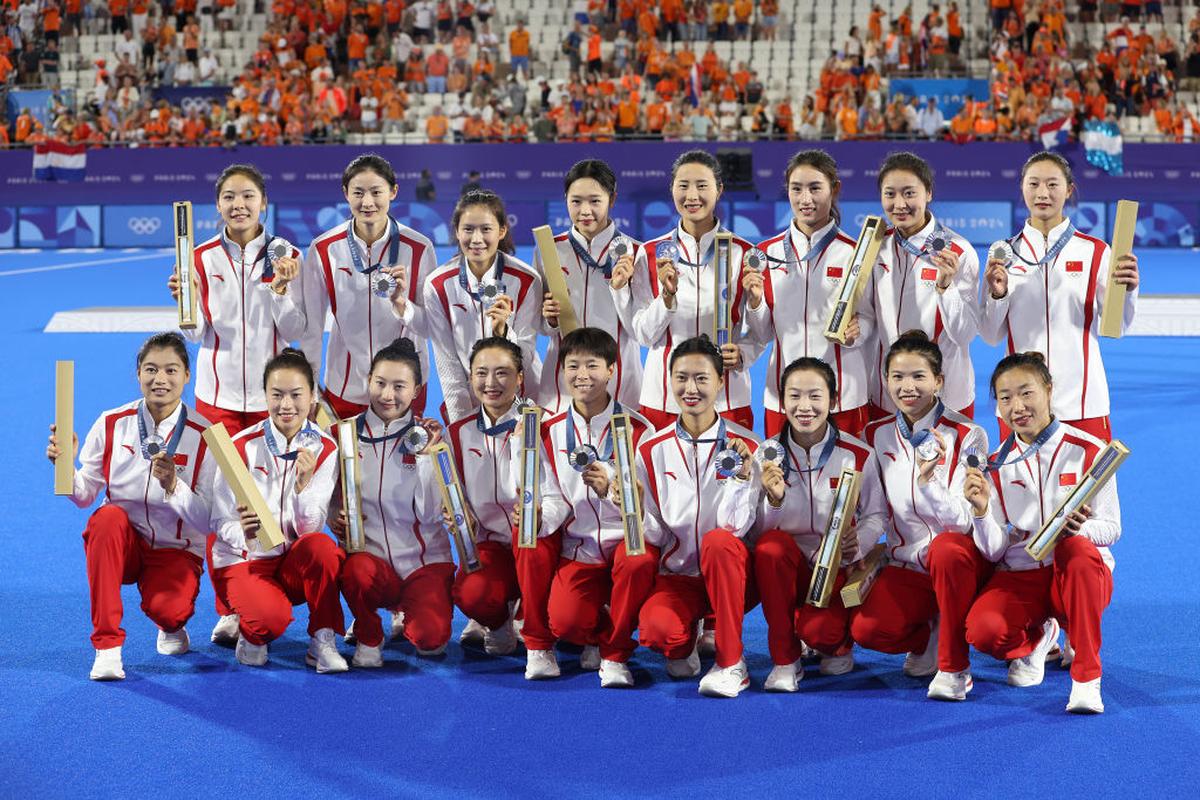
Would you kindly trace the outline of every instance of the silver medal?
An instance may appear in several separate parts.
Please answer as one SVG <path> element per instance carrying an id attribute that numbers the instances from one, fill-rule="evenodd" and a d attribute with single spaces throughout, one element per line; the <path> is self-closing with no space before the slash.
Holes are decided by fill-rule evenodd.
<path id="1" fill-rule="evenodd" d="M 916 454 L 920 460 L 927 461 L 937 458 L 939 454 L 939 444 L 934 436 L 931 434 L 916 447 Z"/>
<path id="2" fill-rule="evenodd" d="M 679 253 L 678 248 L 673 241 L 665 241 L 658 244 L 655 251 L 657 261 L 674 261 L 678 259 Z"/>
<path id="3" fill-rule="evenodd" d="M 756 456 L 760 463 L 765 464 L 770 463 L 782 466 L 785 456 L 784 447 L 776 440 L 772 439 L 763 443 L 756 452 Z"/>
<path id="4" fill-rule="evenodd" d="M 275 261 L 288 256 L 291 250 L 291 245 L 283 239 L 275 238 L 270 244 L 268 248 L 268 252 L 271 259 Z"/>
<path id="5" fill-rule="evenodd" d="M 989 259 L 994 260 L 1000 260 L 1006 268 L 1012 263 L 1015 258 L 1015 252 L 1009 242 L 1005 240 L 1000 240 L 993 243 L 989 248 Z"/>
<path id="6" fill-rule="evenodd" d="M 766 270 L 768 263 L 768 258 L 765 252 L 758 248 L 755 248 L 747 251 L 743 257 L 743 268 L 761 272 Z"/>
<path id="7" fill-rule="evenodd" d="M 929 242 L 929 248 L 935 254 L 940 252 L 947 247 L 947 241 L 942 235 L 934 235 Z"/>
<path id="8" fill-rule="evenodd" d="M 738 451 L 731 448 L 726 448 L 718 453 L 716 457 L 716 469 L 718 477 L 728 478 L 734 476 L 741 470 L 743 463 L 743 457 Z"/>
<path id="9" fill-rule="evenodd" d="M 144 450 L 148 457 L 153 457 L 165 450 L 165 442 L 160 436 L 155 433 L 151 433 L 146 438 L 144 442 Z"/>
<path id="10" fill-rule="evenodd" d="M 490 280 L 480 283 L 479 291 L 479 295 L 481 303 L 484 307 L 489 307 L 494 304 L 499 297 L 504 293 L 504 287 L 502 283 Z"/>
<path id="11" fill-rule="evenodd" d="M 592 464 L 598 461 L 598 454 L 594 447 L 588 444 L 582 444 L 575 448 L 569 455 L 569 463 L 575 471 L 582 473 Z"/>
<path id="12" fill-rule="evenodd" d="M 618 260 L 623 257 L 632 253 L 632 247 L 630 241 L 623 236 L 617 236 L 611 244 L 610 251 L 614 259 Z"/>
<path id="13" fill-rule="evenodd" d="M 295 441 L 297 448 L 306 450 L 314 455 L 319 455 L 324 445 L 323 440 L 319 432 L 311 428 L 305 428 L 297 434 Z"/>
<path id="14" fill-rule="evenodd" d="M 404 449 L 411 454 L 417 454 L 425 450 L 429 443 L 431 438 L 427 429 L 420 425 L 416 425 L 408 430 L 402 438 Z"/>
<path id="15" fill-rule="evenodd" d="M 371 276 L 371 291 L 376 297 L 383 298 L 389 298 L 398 285 L 398 281 L 392 274 L 382 271 L 378 271 Z"/>

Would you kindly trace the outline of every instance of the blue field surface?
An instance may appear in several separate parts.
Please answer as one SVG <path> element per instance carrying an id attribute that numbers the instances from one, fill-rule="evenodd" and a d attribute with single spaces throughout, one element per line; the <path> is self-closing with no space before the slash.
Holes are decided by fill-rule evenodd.
<path id="1" fill-rule="evenodd" d="M 1008 688 L 1003 664 L 973 652 L 974 690 L 965 704 L 926 701 L 925 682 L 903 676 L 900 658 L 857 650 L 858 667 L 849 675 L 829 679 L 810 670 L 797 695 L 768 695 L 760 687 L 770 667 L 760 609 L 748 613 L 744 631 L 753 686 L 735 701 L 698 697 L 695 680 L 672 681 L 659 656 L 641 649 L 634 655 L 635 690 L 601 691 L 595 673 L 580 673 L 574 654 L 562 653 L 563 679 L 533 684 L 522 679 L 523 657 L 492 659 L 459 647 L 455 636 L 444 658 L 417 659 L 408 644 L 385 648 L 386 668 L 323 677 L 304 667 L 306 610 L 271 649 L 271 666 L 257 670 L 237 666 L 231 651 L 207 643 L 214 616 L 212 590 L 205 576 L 190 629 L 193 652 L 176 659 L 155 654 L 155 627 L 140 613 L 136 588 L 125 588 L 125 682 L 98 684 L 86 679 L 93 658 L 81 534 L 88 513 L 51 494 L 52 471 L 43 454 L 53 410 L 54 359 L 76 361 L 76 428 L 84 432 L 100 412 L 135 398 L 134 353 L 144 334 L 45 334 L 42 329 L 55 311 L 86 307 L 166 305 L 171 254 L 162 252 L 0 252 L 0 330 L 5 340 L 0 415 L 11 431 L 0 495 L 0 754 L 0 793 L 5 797 L 419 797 L 423 798 L 608 796 L 629 797 L 923 796 L 1167 797 L 1194 793 L 1200 782 L 1200 571 L 1191 552 L 1200 511 L 1195 464 L 1200 444 L 1200 338 L 1130 338 L 1102 343 L 1114 404 L 1113 429 L 1134 452 L 1119 476 L 1124 535 L 1116 547 L 1115 593 L 1104 620 L 1104 715 L 1087 719 L 1064 714 L 1070 676 L 1053 665 L 1039 688 Z M 1143 293 L 1200 294 L 1195 252 L 1143 250 Z M 981 390 L 976 412 L 995 441 L 992 408 L 981 389 L 1000 353 L 978 342 L 973 350 Z M 760 395 L 764 368 L 760 361 L 754 377 Z"/>

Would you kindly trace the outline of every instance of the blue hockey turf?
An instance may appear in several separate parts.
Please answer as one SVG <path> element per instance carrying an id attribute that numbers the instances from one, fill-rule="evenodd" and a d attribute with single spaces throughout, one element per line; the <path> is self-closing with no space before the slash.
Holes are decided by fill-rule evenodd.
<path id="1" fill-rule="evenodd" d="M 1054 665 L 1039 688 L 1008 688 L 1003 664 L 973 652 L 974 692 L 960 705 L 926 701 L 925 682 L 903 677 L 900 658 L 858 650 L 854 673 L 831 679 L 810 670 L 797 695 L 765 695 L 760 686 L 770 667 L 760 609 L 748 614 L 744 629 L 753 686 L 735 701 L 699 698 L 695 680 L 672 681 L 659 656 L 640 649 L 634 658 L 635 690 L 601 691 L 595 673 L 580 673 L 574 654 L 562 653 L 563 679 L 533 684 L 522 678 L 523 657 L 491 659 L 452 644 L 441 659 L 417 659 L 408 645 L 387 647 L 385 669 L 321 677 L 304 667 L 306 610 L 272 648 L 269 668 L 249 669 L 206 639 L 215 620 L 211 587 L 205 577 L 191 630 L 193 651 L 178 659 L 155 654 L 155 627 L 140 613 L 136 588 L 126 587 L 125 682 L 98 684 L 86 679 L 93 658 L 81 534 L 88 513 L 52 495 L 52 473 L 43 453 L 53 409 L 53 360 L 76 360 L 76 427 L 83 433 L 100 412 L 135 397 L 134 354 L 143 334 L 46 334 L 41 331 L 54 311 L 93 306 L 166 305 L 165 282 L 171 256 L 163 253 L 77 252 L 14 253 L 0 252 L 0 330 L 5 340 L 0 412 L 11 433 L 0 502 L 4 520 L 0 553 L 0 793 L 5 797 L 456 797 L 724 797 L 827 796 L 1160 797 L 1192 793 L 1200 783 L 1200 604 L 1194 522 L 1200 515 L 1195 465 L 1200 445 L 1200 338 L 1129 338 L 1102 345 L 1112 386 L 1114 431 L 1134 452 L 1120 476 L 1124 537 L 1113 549 L 1117 564 L 1113 600 L 1104 619 L 1104 716 L 1084 719 L 1063 713 L 1070 677 Z M 1200 274 L 1188 252 L 1142 251 L 1143 292 L 1200 294 Z M 981 389 L 999 352 L 978 343 L 974 351 L 981 388 L 978 413 L 994 439 L 991 405 Z"/>

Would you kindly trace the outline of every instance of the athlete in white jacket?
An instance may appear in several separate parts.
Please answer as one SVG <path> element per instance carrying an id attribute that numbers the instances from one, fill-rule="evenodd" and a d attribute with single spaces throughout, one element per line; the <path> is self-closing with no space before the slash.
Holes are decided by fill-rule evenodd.
<path id="1" fill-rule="evenodd" d="M 1022 192 L 1031 216 L 1020 234 L 1009 242 L 1014 255 L 1008 260 L 989 258 L 986 269 L 981 334 L 991 345 L 1006 340 L 1008 352 L 1042 351 L 1055 384 L 1053 415 L 1106 441 L 1111 439 L 1109 389 L 1097 339 L 1108 279 L 1109 248 L 1101 241 L 1078 232 L 1063 213 L 1064 204 L 1075 187 L 1068 163 L 1058 154 L 1044 152 L 1031 157 L 1022 170 Z M 1122 318 L 1122 330 L 1127 330 L 1134 318 L 1139 278 L 1137 257 L 1131 253 L 1122 259 L 1113 279 L 1127 288 Z M 1009 433 L 1001 424 L 1001 435 Z"/>
<path id="2" fill-rule="evenodd" d="M 480 569 L 469 573 L 461 564 L 451 592 L 456 605 L 475 624 L 468 624 L 460 639 L 468 643 L 481 634 L 486 653 L 506 656 L 515 650 L 517 642 L 512 623 L 512 604 L 520 597 L 524 611 L 523 637 L 528 650 L 549 650 L 554 641 L 546 617 L 546 598 L 561 549 L 561 535 L 544 522 L 555 515 L 543 506 L 537 548 L 516 548 L 514 533 L 519 495 L 519 467 L 520 439 L 516 432 L 521 405 L 516 396 L 524 378 L 522 349 L 511 341 L 495 336 L 479 340 L 469 357 L 471 388 L 481 409 L 450 424 L 447 432 L 474 525 Z"/>
<path id="3" fill-rule="evenodd" d="M 645 243 L 632 266 L 616 265 L 610 285 L 625 327 L 633 333 L 640 345 L 649 349 L 642 378 L 641 413 L 658 429 L 673 423 L 680 410 L 670 388 L 668 361 L 676 345 L 689 338 L 704 335 L 714 340 L 716 267 L 714 242 L 717 232 L 729 232 L 722 228 L 715 213 L 722 189 L 719 163 L 706 151 L 692 150 L 678 157 L 672 171 L 672 194 L 680 220 L 671 231 Z M 721 344 L 726 380 L 716 408 L 721 415 L 748 428 L 752 427 L 749 368 L 762 352 L 762 347 L 744 339 L 741 323 L 743 310 L 742 261 L 751 244 L 735 235 L 731 245 L 731 341 Z"/>
<path id="4" fill-rule="evenodd" d="M 536 393 L 542 366 L 536 347 L 543 290 L 538 272 L 514 256 L 503 201 L 492 192 L 474 191 L 460 199 L 451 218 L 461 253 L 432 273 L 423 290 L 428 317 L 429 334 L 444 399 L 443 417 L 448 421 L 459 420 L 480 407 L 470 388 L 469 360 L 475 342 L 491 336 L 499 336 L 516 343 L 521 351 L 524 367 L 523 396 Z"/>
<path id="5" fill-rule="evenodd" d="M 851 635 L 861 646 L 887 653 L 908 653 L 903 670 L 912 677 L 936 674 L 928 689 L 931 699 L 964 699 L 971 686 L 964 626 L 968 609 L 988 573 L 988 564 L 973 545 L 970 506 L 960 497 L 966 469 L 962 466 L 969 449 L 986 452 L 986 432 L 962 415 L 947 409 L 938 396 L 944 383 L 940 352 L 921 330 L 902 334 L 883 361 L 893 402 L 899 409 L 894 417 L 868 424 L 864 438 L 874 451 L 892 519 L 886 545 L 891 563 L 881 572 L 865 602 L 851 613 Z"/>
<path id="6" fill-rule="evenodd" d="M 404 634 L 421 655 L 441 654 L 450 636 L 452 615 L 451 586 L 454 574 L 450 542 L 443 527 L 440 493 L 431 458 L 424 456 L 426 449 L 441 439 L 441 425 L 415 416 L 411 405 L 422 384 L 419 357 L 412 342 L 402 338 L 377 352 L 368 375 L 369 408 L 353 419 L 358 437 L 360 486 L 365 551 L 349 554 L 342 569 L 341 589 L 355 618 L 356 649 L 352 664 L 359 667 L 382 667 L 383 629 L 376 609 L 384 606 L 404 615 Z M 345 544 L 346 523 L 340 483 L 330 511 L 331 528 Z M 425 431 L 425 446 L 407 439 L 418 427 Z"/>
<path id="7" fill-rule="evenodd" d="M 157 652 L 170 655 L 187 653 L 190 639 L 184 626 L 194 611 L 209 520 L 208 490 L 198 479 L 209 461 L 201 435 L 208 422 L 179 400 L 190 376 L 187 351 L 180 336 L 174 333 L 153 335 L 138 352 L 137 375 L 143 399 L 102 413 L 86 434 L 70 500 L 85 509 L 103 492 L 103 502 L 89 519 L 83 535 L 90 597 L 95 661 L 90 676 L 94 681 L 124 678 L 121 654 L 123 642 L 121 584 L 137 582 L 142 599 L 142 609 L 159 628 Z M 47 455 L 51 461 L 75 457 L 78 441 L 59 443 L 52 424 Z"/>
<path id="8" fill-rule="evenodd" d="M 618 229 L 609 216 L 616 197 L 616 177 L 604 161 L 589 159 L 574 164 L 564 180 L 566 201 L 571 227 L 555 237 L 556 249 L 574 313 L 580 325 L 608 331 L 616 338 L 619 352 L 613 389 L 615 398 L 627 408 L 636 408 L 640 398 L 642 365 L 638 342 L 621 320 L 609 283 L 616 264 L 626 258 L 624 269 L 630 269 L 641 245 Z M 541 333 L 549 337 L 550 341 L 538 396 L 538 402 L 552 414 L 563 412 L 571 403 L 571 392 L 562 375 L 558 356 L 562 338 L 558 320 L 559 308 L 544 280 L 545 269 L 539 252 L 534 265 L 546 288 L 543 301 Z"/>
<path id="9" fill-rule="evenodd" d="M 827 608 L 818 608 L 805 602 L 817 555 L 828 526 L 843 469 L 851 469 L 862 475 L 853 526 L 843 543 L 840 565 L 854 563 L 884 536 L 888 510 L 874 453 L 863 441 L 838 430 L 828 414 L 837 391 L 832 367 L 818 359 L 800 358 L 784 370 L 781 394 L 788 423 L 774 443 L 782 445 L 783 459 L 761 463 L 762 491 L 757 527 L 761 532 L 754 544 L 754 572 L 768 629 L 768 644 L 774 666 L 763 687 L 769 691 L 795 692 L 803 675 L 801 658 L 805 642 L 822 654 L 821 674 L 834 675 L 848 673 L 854 664 L 848 614 L 839 593 L 845 582 L 845 571 L 838 572 Z"/>
<path id="10" fill-rule="evenodd" d="M 765 430 L 768 436 L 778 435 L 786 423 L 778 390 L 783 369 L 794 360 L 803 357 L 822 359 L 834 369 L 838 391 L 832 417 L 840 430 L 859 436 L 868 421 L 867 385 L 875 322 L 872 303 L 874 272 L 870 277 L 848 329 L 846 346 L 825 337 L 824 331 L 836 303 L 839 287 L 855 251 L 855 240 L 840 230 L 835 206 L 840 185 L 834 160 L 821 150 L 807 150 L 794 155 L 787 167 L 787 190 L 794 217 L 787 229 L 757 246 L 767 257 L 767 269 L 748 271 L 744 279 L 747 301 L 746 318 L 751 337 L 762 346 L 773 343 L 764 394 Z"/>
<path id="11" fill-rule="evenodd" d="M 301 345 L 317 370 L 319 366 L 327 311 L 333 322 L 325 356 L 324 395 L 339 417 L 350 417 L 366 409 L 367 372 L 375 352 L 400 336 L 412 339 L 422 359 L 423 370 L 428 370 L 425 340 L 427 333 L 422 287 L 438 261 L 431 241 L 421 233 L 392 219 L 387 211 L 398 190 L 395 174 L 388 162 L 373 153 L 358 157 L 346 168 L 341 184 L 353 218 L 319 235 L 309 247 L 301 273 L 306 325 Z M 425 400 L 423 393 L 415 399 L 417 413 L 423 412 Z"/>
<path id="12" fill-rule="evenodd" d="M 875 272 L 874 314 L 876 322 L 876 352 L 871 355 L 870 401 L 884 412 L 895 413 L 881 367 L 883 356 L 904 331 L 922 329 L 943 353 L 945 380 L 942 398 L 947 407 L 973 418 L 975 376 L 969 347 L 979 330 L 979 262 L 974 247 L 963 237 L 948 228 L 927 209 L 933 197 L 933 173 L 928 163 L 910 152 L 890 154 L 880 168 L 878 181 L 883 209 L 892 225 L 882 246 Z"/>
<path id="13" fill-rule="evenodd" d="M 964 485 L 964 494 L 972 506 L 977 541 L 986 558 L 996 563 L 996 570 L 976 600 L 966 620 L 967 639 L 979 650 L 1009 661 L 1008 682 L 1015 686 L 1033 686 L 1042 683 L 1047 652 L 1057 643 L 1060 624 L 1066 629 L 1073 652 L 1071 665 L 1072 687 L 1067 711 L 1101 714 L 1101 616 L 1112 596 L 1114 563 L 1109 549 L 1121 535 L 1120 510 L 1115 477 L 1107 482 L 1090 504 L 1074 512 L 1066 521 L 1066 532 L 1045 562 L 1035 562 L 1024 548 L 1081 482 L 1104 447 L 1104 441 L 1051 417 L 1051 376 L 1040 353 L 1020 353 L 1003 359 L 991 377 L 1000 415 L 1013 431 L 987 465 L 987 473 L 973 468 Z"/>
<path id="14" fill-rule="evenodd" d="M 573 398 L 565 411 L 543 421 L 540 496 L 544 529 L 562 531 L 562 555 L 549 590 L 547 612 L 553 637 L 585 646 L 580 665 L 600 672 L 601 687 L 631 687 L 634 680 L 626 664 L 637 644 L 632 637 L 639 609 L 653 587 L 659 556 L 658 541 L 648 539 L 644 555 L 626 554 L 621 509 L 608 500 L 615 452 L 611 422 L 615 413 L 629 414 L 634 447 L 651 428 L 645 419 L 612 396 L 620 353 L 613 337 L 599 328 L 581 327 L 564 336 L 561 343 L 559 370 Z M 552 674 L 558 665 L 551 648 L 534 667 Z"/>
<path id="15" fill-rule="evenodd" d="M 261 379 L 266 362 L 303 333 L 305 322 L 299 294 L 290 284 L 299 272 L 299 251 L 266 231 L 259 219 L 265 211 L 267 201 L 263 176 L 250 165 L 231 165 L 217 181 L 217 207 L 223 222 L 222 232 L 194 249 L 193 256 L 199 313 L 196 328 L 182 331 L 187 340 L 201 344 L 197 357 L 195 394 L 197 410 L 214 424 L 221 422 L 234 433 L 267 417 Z M 178 281 L 173 273 L 167 284 L 174 298 L 178 293 Z M 277 259 L 272 245 L 283 245 L 287 255 Z"/>
<path id="16" fill-rule="evenodd" d="M 213 551 L 214 588 L 240 618 L 240 635 L 236 650 L 237 661 L 249 666 L 261 666 L 268 660 L 267 645 L 282 634 L 292 619 L 292 605 L 308 603 L 310 644 L 306 662 L 321 672 L 344 672 L 348 667 L 335 648 L 334 633 L 344 633 L 337 581 L 344 554 L 331 537 L 322 532 L 337 473 L 336 447 L 332 439 L 306 420 L 315 400 L 315 382 L 311 366 L 302 352 L 288 348 L 269 362 L 263 379 L 271 417 L 233 437 L 234 444 L 283 533 L 286 542 L 266 551 L 257 541 L 260 519 L 251 511 L 237 504 L 231 487 L 219 476 L 214 482 L 212 520 L 218 539 Z"/>
<path id="17" fill-rule="evenodd" d="M 757 490 L 749 478 L 757 439 L 750 430 L 717 415 L 716 402 L 726 389 L 721 375 L 722 357 L 715 345 L 702 336 L 680 342 L 667 365 L 675 400 L 682 411 L 677 422 L 643 438 L 638 448 L 638 479 L 644 489 L 643 512 L 647 541 L 658 542 L 663 554 L 652 594 L 643 605 L 639 618 L 641 644 L 665 654 L 672 677 L 691 677 L 699 674 L 697 626 L 708 611 L 715 614 L 716 661 L 699 685 L 702 695 L 736 697 L 749 683 L 741 637 L 750 560 L 748 548 L 742 541 L 754 521 Z"/>

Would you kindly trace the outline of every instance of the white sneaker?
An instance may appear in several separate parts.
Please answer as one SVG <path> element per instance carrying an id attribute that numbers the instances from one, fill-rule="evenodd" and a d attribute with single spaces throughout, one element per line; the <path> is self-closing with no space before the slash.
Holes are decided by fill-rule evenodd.
<path id="1" fill-rule="evenodd" d="M 525 680 L 537 680 L 560 677 L 560 670 L 554 650 L 527 650 L 527 662 L 525 673 Z"/>
<path id="2" fill-rule="evenodd" d="M 186 627 L 182 627 L 176 632 L 158 631 L 156 648 L 158 653 L 164 655 L 181 655 L 189 652 L 190 640 Z"/>
<path id="3" fill-rule="evenodd" d="M 1008 684 L 1017 687 L 1030 687 L 1039 685 L 1043 682 L 1047 652 L 1057 643 L 1060 627 L 1055 617 L 1050 617 L 1043 624 L 1043 635 L 1029 655 L 1011 660 L 1008 666 Z"/>
<path id="4" fill-rule="evenodd" d="M 601 688 L 628 688 L 634 686 L 634 679 L 630 670 L 625 663 L 602 659 L 598 666 Z"/>
<path id="5" fill-rule="evenodd" d="M 580 669 L 587 671 L 594 671 L 599 669 L 601 665 L 601 659 L 598 646 L 592 645 L 586 645 L 583 650 L 580 657 Z"/>
<path id="6" fill-rule="evenodd" d="M 853 653 L 849 652 L 840 656 L 822 656 L 820 663 L 820 672 L 822 675 L 833 676 L 842 675 L 852 671 L 855 663 Z"/>
<path id="7" fill-rule="evenodd" d="M 479 648 L 483 647 L 487 629 L 481 624 L 474 619 L 468 618 L 468 622 L 460 634 L 459 640 L 462 645 Z"/>
<path id="8" fill-rule="evenodd" d="M 699 693 L 706 696 L 736 698 L 749 684 L 748 668 L 743 658 L 735 664 L 729 667 L 721 668 L 715 664 L 701 680 L 699 686 Z"/>
<path id="9" fill-rule="evenodd" d="M 793 693 L 798 691 L 798 686 L 804 675 L 802 658 L 793 663 L 774 666 L 765 681 L 763 687 L 766 692 L 786 692 Z"/>
<path id="10" fill-rule="evenodd" d="M 222 615 L 211 632 L 211 641 L 219 645 L 232 647 L 236 645 L 240 638 L 239 630 L 240 616 L 236 614 Z"/>
<path id="11" fill-rule="evenodd" d="M 962 701 L 973 688 L 973 680 L 969 669 L 958 672 L 946 672 L 938 670 L 929 685 L 926 696 L 930 699 Z"/>
<path id="12" fill-rule="evenodd" d="M 416 649 L 417 654 L 423 657 L 434 657 L 439 656 L 445 653 L 447 645 L 444 643 L 437 648 L 427 650 L 423 650 L 419 648 Z"/>
<path id="13" fill-rule="evenodd" d="M 121 655 L 122 647 L 118 645 L 116 647 L 96 650 L 94 662 L 89 676 L 91 680 L 100 681 L 123 680 L 125 676 Z"/>
<path id="14" fill-rule="evenodd" d="M 310 639 L 309 647 L 305 657 L 306 664 L 315 668 L 318 674 L 347 672 L 349 668 L 347 663 L 337 650 L 335 635 L 331 628 L 321 628 Z"/>
<path id="15" fill-rule="evenodd" d="M 238 662 L 247 666 L 264 666 L 268 661 L 268 644 L 256 645 L 249 642 L 243 637 L 239 637 L 236 646 L 235 655 Z"/>
<path id="16" fill-rule="evenodd" d="M 346 645 L 357 645 L 357 639 L 354 631 L 355 621 L 352 620 L 346 630 L 343 640 Z"/>
<path id="17" fill-rule="evenodd" d="M 921 653 L 908 653 L 903 666 L 904 673 L 911 677 L 922 677 L 933 675 L 937 670 L 938 642 L 939 624 L 936 619 L 931 626 L 929 641 L 926 650 Z"/>
<path id="18" fill-rule="evenodd" d="M 699 652 L 700 641 L 703 637 L 703 618 L 697 621 L 697 632 L 692 651 L 690 655 L 683 659 L 667 659 L 666 671 L 671 678 L 689 678 L 694 677 L 700 673 L 701 666 Z"/>
<path id="19" fill-rule="evenodd" d="M 1088 714 L 1100 714 L 1104 712 L 1104 706 L 1101 696 L 1101 678 L 1085 682 L 1072 681 L 1072 688 L 1066 710 L 1071 713 Z"/>
<path id="20" fill-rule="evenodd" d="M 715 656 L 715 630 L 703 630 L 698 639 L 698 648 L 697 646 L 698 655 L 703 658 L 707 658 Z"/>
<path id="21" fill-rule="evenodd" d="M 506 656 L 511 654 L 518 648 L 518 641 L 511 619 L 495 630 L 485 629 L 483 646 L 486 653 L 493 656 Z"/>
<path id="22" fill-rule="evenodd" d="M 393 640 L 399 639 L 403 636 L 405 627 L 405 617 L 403 612 L 396 611 L 392 613 L 390 633 L 390 639 Z"/>
<path id="23" fill-rule="evenodd" d="M 380 668 L 383 666 L 382 650 L 382 644 L 374 647 L 366 645 L 362 642 L 358 642 L 351 662 L 355 668 Z"/>

